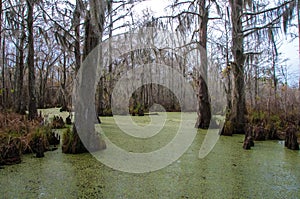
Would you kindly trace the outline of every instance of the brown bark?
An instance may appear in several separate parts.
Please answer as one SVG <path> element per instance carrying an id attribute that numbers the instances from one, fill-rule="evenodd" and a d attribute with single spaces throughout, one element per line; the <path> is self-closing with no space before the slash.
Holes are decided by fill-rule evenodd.
<path id="1" fill-rule="evenodd" d="M 28 53 L 27 60 L 29 80 L 28 84 L 29 98 L 29 120 L 32 120 L 36 118 L 38 114 L 37 111 L 36 101 L 35 90 L 35 75 L 34 56 L 34 47 L 33 28 L 33 19 L 34 1 L 32 0 L 26 0 L 27 5 L 28 9 L 27 25 L 28 27 Z"/>
<path id="2" fill-rule="evenodd" d="M 197 121 L 195 125 L 196 128 L 202 128 L 206 129 L 209 128 L 210 121 L 212 116 L 211 115 L 211 110 L 208 90 L 207 83 L 207 34 L 208 14 L 208 10 L 206 7 L 206 2 L 205 0 L 201 0 L 199 3 L 199 15 L 200 13 L 199 22 L 200 26 L 199 33 L 200 54 L 201 62 L 200 71 L 197 72 L 201 73 L 197 75 L 197 81 L 196 79 L 198 105 L 197 110 L 197 114 L 198 116 Z"/>

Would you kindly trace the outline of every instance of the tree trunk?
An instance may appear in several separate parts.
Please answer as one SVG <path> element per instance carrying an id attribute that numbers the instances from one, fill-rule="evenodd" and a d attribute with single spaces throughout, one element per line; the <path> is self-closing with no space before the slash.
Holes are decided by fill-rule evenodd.
<path id="1" fill-rule="evenodd" d="M 299 46 L 299 52 L 298 50 L 299 56 L 299 63 L 298 61 L 299 67 L 299 71 L 300 69 L 300 36 L 299 38 L 300 32 L 300 0 L 298 0 L 297 9 L 298 23 L 298 40 L 299 44 L 298 42 Z M 300 73 L 299 75 L 299 88 L 298 88 L 300 92 Z"/>
<path id="2" fill-rule="evenodd" d="M 232 127 L 233 134 L 244 134 L 246 106 L 245 104 L 244 75 L 244 62 L 245 60 L 243 43 L 242 22 L 241 18 L 243 11 L 243 1 L 239 0 L 230 0 L 231 13 L 232 29 L 232 50 L 234 61 L 231 65 L 233 73 L 233 89 L 232 104 L 232 108 L 229 116 L 229 120 Z"/>
<path id="3" fill-rule="evenodd" d="M 38 106 L 38 108 L 44 108 L 44 97 L 43 97 L 45 94 L 45 89 L 43 87 L 44 83 L 43 76 L 44 67 L 44 63 L 43 62 L 41 69 L 39 69 L 39 93 L 37 102 Z"/>
<path id="4" fill-rule="evenodd" d="M 254 146 L 253 133 L 253 128 L 252 126 L 248 126 L 248 127 L 245 133 L 245 136 L 243 148 L 246 150 L 252 149 L 250 148 Z"/>
<path id="5" fill-rule="evenodd" d="M 68 98 L 66 90 L 67 73 L 67 56 L 65 51 L 63 54 L 62 72 L 62 76 L 60 86 L 60 102 L 61 108 L 60 110 L 61 112 L 66 111 L 70 111 L 68 107 L 68 102 L 67 98 Z"/>
<path id="6" fill-rule="evenodd" d="M 103 28 L 105 20 L 105 14 L 103 2 L 99 1 L 96 2 L 90 1 L 90 5 L 91 9 L 95 12 L 100 8 L 100 12 L 96 15 L 100 18 L 93 21 L 98 23 L 93 25 L 91 22 L 91 14 L 88 12 L 86 16 L 85 25 L 85 42 L 84 46 L 83 59 L 85 59 L 88 55 L 99 43 L 100 39 L 102 39 Z M 70 137 L 78 137 L 77 130 L 83 130 L 89 132 L 84 134 L 84 138 L 88 145 L 83 148 L 87 147 L 89 151 L 91 150 L 95 151 L 96 150 L 106 149 L 106 145 L 104 141 L 96 135 L 94 131 L 94 126 L 95 122 L 91 121 L 86 121 L 86 129 L 77 129 L 74 123 L 72 133 L 68 135 L 71 136 L 65 139 L 70 139 Z M 62 150 L 66 153 L 77 153 L 84 152 L 84 149 L 81 149 L 82 143 L 81 139 L 76 141 L 72 138 L 73 142 L 69 142 L 69 145 L 76 150 L 68 151 L 70 150 Z M 92 81 L 96 80 L 93 75 L 95 75 L 93 71 L 95 69 L 90 65 L 85 65 L 88 67 L 83 68 L 83 73 L 88 73 L 88 76 L 92 77 Z M 95 91 L 91 91 L 88 94 L 87 99 L 91 100 L 91 103 L 95 103 Z M 81 115 L 79 115 L 79 112 L 75 112 L 75 124 L 77 119 L 78 123 L 79 122 Z M 96 111 L 88 107 L 87 114 L 92 113 L 96 113 Z M 82 79 L 81 86 L 86 84 L 85 83 L 90 80 Z M 82 107 L 75 105 L 75 110 Z M 96 26 L 99 28 L 98 30 L 94 27 Z M 65 148 L 69 148 L 69 146 L 65 146 Z M 98 54 L 102 55 L 102 52 Z M 92 87 L 87 89 L 93 89 Z M 100 139 L 98 143 L 98 138 Z M 94 7 L 99 6 L 101 7 Z M 78 1 L 75 2 L 78 3 Z M 95 14 L 97 13 L 92 13 Z M 97 115 L 96 116 L 98 119 Z"/>
<path id="7" fill-rule="evenodd" d="M 28 77 L 29 103 L 29 120 L 32 120 L 36 118 L 38 114 L 37 111 L 36 103 L 35 82 L 35 76 L 34 57 L 34 47 L 33 28 L 33 19 L 34 1 L 32 0 L 27 0 L 28 12 L 27 22 L 28 30 L 28 54 L 27 59 L 28 73 L 29 77 Z"/>
<path id="8" fill-rule="evenodd" d="M 94 26 L 92 25 L 91 20 L 91 16 L 89 11 L 86 16 L 85 25 L 85 42 L 83 52 L 83 60 L 85 60 L 90 52 L 98 45 L 100 40 L 101 36 L 98 35 L 96 31 Z M 96 121 L 97 123 L 101 123 L 101 122 L 99 118 L 97 113 L 96 116 Z"/>
<path id="9" fill-rule="evenodd" d="M 197 121 L 195 125 L 196 128 L 202 128 L 206 129 L 209 128 L 210 121 L 212 116 L 211 115 L 211 110 L 208 90 L 207 83 L 207 61 L 208 63 L 207 56 L 207 34 L 208 14 L 208 10 L 205 5 L 206 1 L 205 0 L 201 0 L 199 3 L 199 12 L 200 16 L 199 19 L 200 29 L 199 36 L 201 65 L 200 66 L 200 71 L 198 71 L 196 82 L 197 96 L 198 101 L 197 114 L 198 116 Z"/>
<path id="10" fill-rule="evenodd" d="M 83 52 L 83 56 L 82 57 L 83 61 L 85 60 L 88 55 L 99 43 L 99 39 L 100 39 L 97 33 L 96 32 L 95 28 L 92 26 L 91 21 L 91 16 L 89 11 L 86 16 L 85 25 L 85 40 Z"/>
<path id="11" fill-rule="evenodd" d="M 16 104 L 15 108 L 16 112 L 21 114 L 25 114 L 25 110 L 23 94 L 23 89 L 24 71 L 24 46 L 26 37 L 25 28 L 25 21 L 26 20 L 22 19 L 22 36 L 20 41 L 20 45 L 18 47 L 18 55 L 17 71 L 16 98 Z M 22 16 L 24 16 L 24 13 L 22 13 Z"/>
<path id="12" fill-rule="evenodd" d="M 76 7 L 74 13 L 74 23 L 75 39 L 76 37 L 75 44 L 74 52 L 75 56 L 75 73 L 77 74 L 78 71 L 80 67 L 81 63 L 81 59 L 80 44 L 80 9 L 79 2 L 80 1 L 76 0 Z"/>
<path id="13" fill-rule="evenodd" d="M 1 51 L 3 47 L 2 44 L 2 13 L 3 11 L 2 6 L 3 2 L 1 0 L 0 5 L 0 51 Z M 2 98 L 2 104 L 4 108 L 4 89 L 3 91 L 4 87 L 4 65 L 3 61 L 1 62 L 2 66 L 2 86 L 1 90 Z M 4 56 L 2 56 L 2 59 L 4 59 Z"/>
<path id="14" fill-rule="evenodd" d="M 113 79 L 112 72 L 113 68 L 112 57 L 112 46 L 110 40 L 109 42 L 109 68 L 108 70 L 109 74 L 109 78 L 108 95 L 108 109 L 112 109 L 111 106 L 112 99 Z M 108 13 L 110 13 L 109 20 L 109 39 L 111 39 L 113 35 L 113 14 L 111 13 L 112 11 L 112 6 L 113 5 L 109 4 L 108 9 Z"/>
<path id="15" fill-rule="evenodd" d="M 2 34 L 0 34 L 0 46 L 0 50 L 2 50 L 2 63 L 1 61 L 2 67 L 2 75 L 1 73 L 2 77 L 2 105 L 5 110 L 6 108 L 6 93 L 5 76 L 5 36 L 2 38 Z M 2 1 L 1 4 L 2 6 Z M 2 19 L 1 22 L 2 24 Z M 1 26 L 2 28 L 2 25 Z M 2 42 L 1 40 L 2 39 Z"/>
<path id="16" fill-rule="evenodd" d="M 258 59 L 256 56 L 255 61 L 255 76 L 254 81 L 255 79 L 255 84 L 254 93 L 255 91 L 254 98 L 254 109 L 255 111 L 259 110 L 258 108 L 258 104 L 257 102 L 259 98 L 259 86 L 258 82 L 259 78 L 259 70 L 258 66 L 259 62 L 258 63 Z"/>
<path id="17" fill-rule="evenodd" d="M 299 150 L 299 145 L 297 141 L 297 129 L 293 126 L 291 126 L 286 129 L 285 148 L 286 146 L 288 149 L 295 150 Z"/>

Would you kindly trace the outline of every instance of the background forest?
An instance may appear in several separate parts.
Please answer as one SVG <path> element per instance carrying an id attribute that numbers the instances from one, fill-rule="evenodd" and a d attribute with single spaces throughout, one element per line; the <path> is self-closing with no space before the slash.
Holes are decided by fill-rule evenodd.
<path id="1" fill-rule="evenodd" d="M 297 48 L 286 49 L 286 42 L 300 43 L 300 0 L 82 0 L 1 0 L 0 5 L 0 195 L 5 198 L 299 198 L 300 194 L 300 68 L 299 61 L 287 61 L 293 52 L 299 52 Z"/>
<path id="2" fill-rule="evenodd" d="M 1 67 L 0 106 L 3 113 L 12 111 L 21 114 L 28 112 L 28 118 L 32 120 L 38 117 L 38 109 L 61 107 L 62 111 L 72 111 L 72 94 L 75 77 L 82 63 L 94 47 L 104 40 L 111 38 L 115 35 L 144 27 L 172 30 L 186 38 L 185 44 L 191 48 L 198 47 L 203 49 L 199 55 L 202 61 L 200 70 L 187 64 L 186 58 L 179 58 L 173 53 L 165 49 L 141 49 L 125 54 L 114 60 L 109 60 L 109 64 L 103 63 L 104 71 L 99 79 L 95 97 L 98 116 L 112 116 L 111 104 L 112 90 L 122 74 L 131 68 L 150 62 L 159 62 L 170 66 L 179 71 L 193 86 L 198 96 L 198 104 L 191 104 L 191 110 L 198 110 L 198 119 L 194 127 L 201 128 L 208 128 L 212 115 L 226 112 L 226 121 L 222 134 L 245 133 L 248 124 L 253 127 L 259 126 L 268 129 L 284 130 L 288 125 L 299 125 L 300 104 L 298 86 L 289 82 L 295 82 L 295 75 L 289 73 L 289 68 L 278 50 L 282 44 L 282 38 L 287 37 L 293 40 L 299 39 L 299 0 L 279 1 L 242 1 L 238 0 L 222 1 L 207 0 L 191 1 L 170 1 L 163 16 L 157 16 L 149 9 L 140 10 L 139 1 L 118 1 L 78 0 L 74 1 L 30 0 L 23 1 L 5 0 L 0 4 L 0 35 Z M 168 111 L 181 111 L 180 107 L 174 95 L 166 88 L 157 84 L 150 84 L 142 87 L 133 94 L 130 103 L 130 113 L 134 115 L 143 115 L 153 103 L 161 104 Z M 227 98 L 227 110 L 209 105 L 211 100 L 219 100 L 210 96 L 206 83 L 212 77 L 215 73 L 223 83 Z M 172 81 L 168 84 L 172 86 Z"/>

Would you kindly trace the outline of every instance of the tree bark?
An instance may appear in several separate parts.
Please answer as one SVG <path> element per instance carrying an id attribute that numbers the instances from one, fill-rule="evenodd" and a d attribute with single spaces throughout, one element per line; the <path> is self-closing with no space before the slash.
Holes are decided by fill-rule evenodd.
<path id="1" fill-rule="evenodd" d="M 98 35 L 97 32 L 91 22 L 91 16 L 89 11 L 86 16 L 85 25 L 85 42 L 83 52 L 83 60 L 85 60 L 90 52 L 99 44 L 100 40 L 100 38 L 102 38 L 103 37 Z M 96 116 L 96 121 L 97 123 L 101 123 L 100 119 L 99 118 L 97 113 Z M 101 86 L 100 84 L 99 86 Z M 98 103 L 100 103 L 99 101 Z M 98 108 L 97 109 L 98 111 Z"/>
<path id="2" fill-rule="evenodd" d="M 297 141 L 297 137 L 296 132 L 297 134 L 297 129 L 293 126 L 291 126 L 286 129 L 285 148 L 286 146 L 288 149 L 295 150 L 299 150 L 299 145 Z"/>
<path id="3" fill-rule="evenodd" d="M 36 118 L 38 114 L 37 111 L 36 101 L 35 84 L 35 75 L 34 56 L 34 46 L 33 27 L 33 19 L 34 1 L 32 0 L 26 0 L 27 5 L 28 9 L 27 25 L 28 27 L 28 54 L 27 59 L 28 73 L 29 77 L 28 77 L 29 103 L 29 117 L 28 115 L 29 120 L 32 120 Z"/>
<path id="4" fill-rule="evenodd" d="M 298 88 L 300 92 L 300 36 L 299 38 L 300 32 L 300 0 L 298 0 L 297 3 L 297 10 L 298 24 L 298 40 L 299 44 L 298 42 L 299 48 L 299 53 L 298 51 L 299 55 L 299 64 L 298 62 L 299 66 L 299 88 Z"/>
<path id="5" fill-rule="evenodd" d="M 76 7 L 74 13 L 74 23 L 75 39 L 76 37 L 75 44 L 74 52 L 75 56 L 75 73 L 77 74 L 78 71 L 80 67 L 81 63 L 81 59 L 80 44 L 80 11 L 79 0 L 76 0 Z"/>
<path id="6" fill-rule="evenodd" d="M 25 21 L 26 20 L 22 19 L 22 36 L 20 42 L 20 46 L 18 46 L 18 51 L 19 53 L 17 67 L 17 77 L 16 100 L 16 106 L 15 108 L 17 113 L 24 114 L 25 114 L 25 110 L 23 94 L 23 89 L 24 71 L 24 46 L 26 37 L 25 28 Z"/>
<path id="7" fill-rule="evenodd" d="M 102 1 L 94 1 L 90 0 L 90 7 L 93 11 L 94 23 L 92 23 L 92 19 L 90 11 L 87 13 L 85 23 L 85 40 L 83 54 L 83 61 L 87 57 L 90 52 L 97 46 L 102 38 L 103 29 L 105 20 L 105 7 Z M 86 122 L 86 129 L 78 129 L 74 123 L 73 127 L 72 134 L 68 135 L 76 138 L 78 135 L 77 130 L 83 130 L 89 132 L 84 135 L 83 139 L 87 142 L 87 149 L 93 151 L 105 149 L 106 145 L 104 141 L 99 137 L 95 133 L 94 124 L 96 122 L 88 120 Z M 68 143 L 73 146 L 74 150 L 71 151 L 62 149 L 66 153 L 77 153 L 84 152 L 86 151 L 81 151 L 80 146 L 83 146 L 82 142 L 79 138 L 76 142 L 76 140 L 72 139 L 74 141 Z M 86 67 L 82 68 L 82 73 L 85 73 L 93 79 L 90 81 L 96 81 L 95 77 L 97 77 L 94 72 L 94 66 L 90 65 L 86 65 Z M 88 94 L 87 99 L 92 101 L 89 103 L 95 103 L 95 91 L 91 90 Z M 80 121 L 81 116 L 78 111 L 75 111 L 75 123 Z M 89 107 L 87 109 L 87 114 L 91 113 L 94 114 L 97 112 Z M 86 82 L 91 80 L 83 79 L 80 86 L 85 85 Z M 75 105 L 75 110 L 80 109 L 80 105 Z M 102 55 L 102 52 L 99 52 L 98 55 Z M 100 122 L 99 118 L 95 115 L 99 122 Z M 70 146 L 66 146 L 63 148 L 67 148 Z M 91 87 L 87 89 L 92 89 Z"/>
<path id="8" fill-rule="evenodd" d="M 210 102 L 207 84 L 207 61 L 208 63 L 207 54 L 207 35 L 208 13 L 208 8 L 206 8 L 206 0 L 201 0 L 199 3 L 199 15 L 200 13 L 199 22 L 200 26 L 199 33 L 200 55 L 201 62 L 200 67 L 200 71 L 198 71 L 196 82 L 198 105 L 197 110 L 197 114 L 198 116 L 197 121 L 195 125 L 196 128 L 201 128 L 205 129 L 209 128 L 211 117 L 211 111 Z"/>
<path id="9" fill-rule="evenodd" d="M 67 73 L 67 56 L 65 51 L 63 54 L 63 63 L 62 74 L 61 91 L 62 93 L 61 98 L 62 96 L 61 101 L 61 105 L 63 110 L 68 111 L 71 111 L 69 110 L 68 110 L 67 95 L 66 89 Z"/>
<path id="10" fill-rule="evenodd" d="M 4 76 L 5 78 L 4 70 L 5 72 L 4 63 L 4 57 L 3 55 L 2 57 L 3 61 L 1 62 L 2 68 L 2 86 L 1 90 L 2 96 L 2 105 L 5 110 L 5 83 Z M 3 7 L 3 3 L 1 0 L 0 5 L 0 51 L 3 52 L 4 52 L 4 46 L 2 44 L 2 38 L 4 42 L 4 39 L 2 37 L 2 17 Z M 4 55 L 4 53 L 2 54 Z"/>
<path id="11" fill-rule="evenodd" d="M 246 106 L 245 104 L 244 75 L 244 62 L 245 60 L 243 42 L 243 35 L 242 31 L 243 29 L 241 17 L 243 12 L 243 1 L 239 0 L 230 0 L 231 13 L 232 29 L 232 50 L 234 61 L 231 65 L 233 73 L 233 89 L 232 104 L 232 108 L 229 116 L 229 120 L 232 126 L 233 134 L 244 134 Z"/>

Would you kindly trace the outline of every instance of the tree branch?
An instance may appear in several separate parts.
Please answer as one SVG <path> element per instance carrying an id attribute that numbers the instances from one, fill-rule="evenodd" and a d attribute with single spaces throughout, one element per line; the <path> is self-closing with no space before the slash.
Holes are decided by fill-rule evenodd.
<path id="1" fill-rule="evenodd" d="M 278 6 L 265 10 L 259 11 L 254 13 L 250 12 L 245 12 L 240 16 L 238 17 L 241 17 L 245 15 L 251 16 L 263 14 L 269 12 L 280 9 L 282 7 L 283 7 L 288 4 L 292 3 L 294 0 L 289 0 L 291 1 L 286 1 L 282 4 Z"/>

